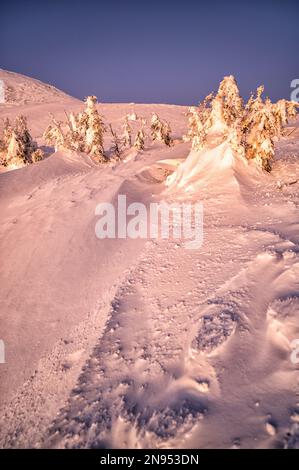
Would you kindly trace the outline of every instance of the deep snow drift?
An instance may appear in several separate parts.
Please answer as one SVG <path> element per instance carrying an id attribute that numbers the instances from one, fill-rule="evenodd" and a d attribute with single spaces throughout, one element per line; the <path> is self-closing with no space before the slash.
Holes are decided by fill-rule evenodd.
<path id="1" fill-rule="evenodd" d="M 144 152 L 131 151 L 126 160 L 110 167 L 95 165 L 86 155 L 48 150 L 49 156 L 42 162 L 0 175 L 0 243 L 1 261 L 0 338 L 6 342 L 6 364 L 0 364 L 0 447 L 199 447 L 293 447 L 298 445 L 298 365 L 291 361 L 292 341 L 298 337 L 299 241 L 298 229 L 299 133 L 295 124 L 276 147 L 276 162 L 270 175 L 254 169 L 245 161 L 236 159 L 225 142 L 201 156 L 190 150 L 190 144 L 181 142 L 186 129 L 185 107 L 167 105 L 101 104 L 104 118 L 119 131 L 126 113 L 134 111 L 150 120 L 152 111 L 171 123 L 176 144 L 170 148 L 148 141 Z M 143 202 L 147 206 L 153 201 L 201 201 L 204 206 L 204 242 L 201 248 L 188 251 L 178 239 L 138 240 L 98 240 L 95 235 L 95 207 L 100 202 L 116 202 L 118 194 L 125 194 L 129 201 Z M 51 104 L 45 95 L 45 104 L 20 104 L 17 109 L 8 105 L 0 105 L 0 118 L 25 113 L 34 138 L 43 146 L 42 134 L 49 121 L 48 111 L 63 120 L 64 111 L 79 110 L 84 106 L 75 99 Z"/>

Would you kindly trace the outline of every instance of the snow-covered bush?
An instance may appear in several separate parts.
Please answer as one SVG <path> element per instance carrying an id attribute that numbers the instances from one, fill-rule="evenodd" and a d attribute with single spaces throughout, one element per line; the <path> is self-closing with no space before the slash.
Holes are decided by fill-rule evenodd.
<path id="1" fill-rule="evenodd" d="M 23 115 L 16 118 L 14 125 L 11 124 L 7 118 L 5 122 L 3 134 L 0 140 L 0 164 L 9 168 L 18 168 L 35 162 L 42 159 L 44 155 L 41 149 L 38 149 L 36 142 L 32 138 L 28 129 L 26 118 Z"/>

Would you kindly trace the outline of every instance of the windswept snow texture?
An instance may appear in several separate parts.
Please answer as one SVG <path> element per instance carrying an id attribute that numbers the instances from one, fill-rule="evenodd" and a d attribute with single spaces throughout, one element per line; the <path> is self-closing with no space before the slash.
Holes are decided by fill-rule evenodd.
<path id="1" fill-rule="evenodd" d="M 153 111 L 171 124 L 175 144 L 170 148 L 147 140 L 145 152 L 128 151 L 125 160 L 112 166 L 96 166 L 86 155 L 48 151 L 48 159 L 21 169 L 0 174 L 0 246 L 1 258 L 0 337 L 6 345 L 6 364 L 0 364 L 0 447 L 114 448 L 265 448 L 299 446 L 298 364 L 291 361 L 292 340 L 299 338 L 298 314 L 299 310 L 299 140 L 298 123 L 292 124 L 276 148 L 276 162 L 270 175 L 255 171 L 243 162 L 233 160 L 229 149 L 224 145 L 197 161 L 188 144 L 181 141 L 187 125 L 184 107 L 164 105 L 109 104 L 99 106 L 104 117 L 119 133 L 126 113 L 134 112 L 149 119 Z M 95 236 L 95 206 L 101 202 L 116 202 L 118 194 L 125 194 L 129 202 L 202 202 L 204 207 L 204 243 L 199 249 L 186 249 L 182 239 L 132 240 L 128 239 L 98 240 Z M 52 103 L 44 94 L 45 104 L 19 103 L 18 108 L 7 105 L 0 106 L 0 117 L 26 114 L 34 138 L 43 146 L 42 134 L 49 121 L 49 110 L 58 119 L 64 119 L 64 111 L 79 111 L 84 105 L 77 101 Z M 177 185 L 165 185 L 166 175 L 178 167 Z M 185 165 L 177 166 L 189 155 Z M 195 178 L 189 177 L 192 166 Z M 110 147 L 106 136 L 105 149 Z"/>

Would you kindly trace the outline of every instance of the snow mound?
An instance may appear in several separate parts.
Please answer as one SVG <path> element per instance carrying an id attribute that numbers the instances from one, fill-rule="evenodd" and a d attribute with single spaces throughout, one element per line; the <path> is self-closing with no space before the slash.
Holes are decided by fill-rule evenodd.
<path id="1" fill-rule="evenodd" d="M 79 174 L 87 171 L 95 165 L 87 155 L 74 152 L 64 152 L 58 151 L 36 165 L 30 165 L 11 171 L 1 174 L 0 196 L 2 201 L 5 199 L 14 199 L 19 196 L 23 197 L 42 185 L 46 185 L 56 179 L 75 176 Z"/>
<path id="2" fill-rule="evenodd" d="M 196 190 L 215 185 L 221 190 L 228 187 L 239 189 L 243 185 L 252 181 L 258 175 L 258 169 L 247 160 L 234 152 L 231 145 L 227 140 L 217 146 L 200 151 L 192 150 L 184 162 L 179 165 L 176 171 L 167 178 L 166 184 L 168 187 L 169 191 L 177 191 L 182 190 L 185 192 L 196 192 Z"/>
<path id="3" fill-rule="evenodd" d="M 53 86 L 32 78 L 17 73 L 6 71 L 0 68 L 0 79 L 4 84 L 4 94 L 5 104 L 16 105 L 33 104 L 50 103 L 74 100 L 76 99 L 59 90 Z"/>

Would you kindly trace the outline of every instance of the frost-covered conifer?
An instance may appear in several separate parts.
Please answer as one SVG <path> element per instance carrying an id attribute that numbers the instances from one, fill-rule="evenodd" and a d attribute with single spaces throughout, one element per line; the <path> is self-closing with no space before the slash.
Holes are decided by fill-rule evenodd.
<path id="1" fill-rule="evenodd" d="M 290 120 L 295 119 L 297 115 L 297 110 L 299 107 L 299 103 L 298 103 L 294 101 L 287 101 L 286 106 L 287 115 L 287 119 Z"/>
<path id="2" fill-rule="evenodd" d="M 163 140 L 163 124 L 159 117 L 156 113 L 153 113 L 151 120 L 151 124 L 150 126 L 151 132 L 151 136 L 153 141 L 157 140 L 162 142 Z"/>
<path id="3" fill-rule="evenodd" d="M 32 162 L 35 163 L 42 160 L 44 158 L 44 154 L 42 150 L 41 149 L 37 149 L 32 153 L 31 158 Z"/>
<path id="4" fill-rule="evenodd" d="M 109 124 L 110 131 L 112 136 L 112 150 L 113 154 L 116 159 L 120 159 L 121 155 L 122 140 L 118 137 L 117 133 L 113 129 L 111 124 Z"/>
<path id="5" fill-rule="evenodd" d="M 197 108 L 194 106 L 188 108 L 188 112 L 186 114 L 188 118 L 188 134 L 183 136 L 183 140 L 186 142 L 191 141 L 194 139 L 197 134 L 197 124 L 199 117 Z"/>
<path id="6" fill-rule="evenodd" d="M 45 139 L 46 143 L 50 145 L 54 145 L 55 151 L 57 151 L 61 149 L 65 149 L 68 147 L 67 144 L 67 140 L 64 134 L 62 127 L 62 123 L 57 121 L 52 115 L 52 124 L 49 125 L 45 131 L 43 135 L 44 140 Z"/>
<path id="7" fill-rule="evenodd" d="M 24 149 L 22 157 L 25 163 L 31 163 L 31 156 L 33 152 L 37 150 L 37 147 L 36 142 L 34 142 L 31 136 L 27 126 L 27 121 L 25 117 L 23 116 L 19 116 L 16 120 L 15 127 L 15 131 Z"/>
<path id="8" fill-rule="evenodd" d="M 132 145 L 132 130 L 130 125 L 129 122 L 128 116 L 125 117 L 125 122 L 123 126 L 123 142 L 125 147 L 131 147 Z"/>
<path id="9" fill-rule="evenodd" d="M 168 122 L 164 121 L 162 124 L 162 137 L 165 144 L 165 145 L 170 146 L 171 146 L 173 141 L 171 137 L 171 130 L 170 126 Z"/>
<path id="10" fill-rule="evenodd" d="M 0 160 L 1 164 L 10 168 L 18 168 L 34 162 L 43 158 L 43 154 L 42 150 L 37 148 L 37 144 L 33 140 L 28 129 L 26 119 L 23 115 L 16 118 L 14 126 L 10 124 L 9 120 L 7 119 L 4 124 L 4 130 L 0 145 Z"/>
<path id="11" fill-rule="evenodd" d="M 142 124 L 142 126 L 137 132 L 134 143 L 134 147 L 138 150 L 144 150 L 145 144 L 146 135 L 144 131 L 144 125 L 145 123 L 143 119 Z"/>
<path id="12" fill-rule="evenodd" d="M 220 84 L 217 95 L 222 101 L 222 109 L 223 117 L 227 125 L 230 126 L 235 123 L 236 119 L 241 119 L 243 114 L 243 101 L 240 95 L 236 80 L 232 75 L 224 77 L 224 78 Z"/>
<path id="13" fill-rule="evenodd" d="M 212 102 L 212 107 L 210 117 L 209 119 L 210 123 L 207 127 L 208 127 L 210 132 L 212 132 L 225 135 L 226 134 L 228 130 L 228 126 L 225 119 L 225 113 L 224 109 L 223 100 L 221 96 L 216 95 Z"/>
<path id="14" fill-rule="evenodd" d="M 14 129 L 13 128 L 8 144 L 6 158 L 6 166 L 9 166 L 11 168 L 18 168 L 23 166 L 27 163 L 28 163 L 24 157 L 25 153 L 25 149 L 22 141 L 19 137 Z"/>
<path id="15" fill-rule="evenodd" d="M 274 137 L 278 135 L 279 130 L 277 124 L 275 114 L 273 110 L 273 105 L 268 99 L 261 108 L 251 115 L 251 119 L 246 139 L 246 155 L 248 159 L 255 159 L 258 164 L 266 171 L 271 171 L 272 161 L 274 154 Z"/>
<path id="16" fill-rule="evenodd" d="M 155 140 L 166 143 L 165 144 L 165 145 L 170 146 L 172 143 L 171 133 L 171 129 L 169 123 L 165 121 L 162 121 L 156 113 L 154 113 L 151 119 L 151 123 L 150 127 L 152 140 L 155 141 Z"/>
<path id="17" fill-rule="evenodd" d="M 187 112 L 189 128 L 187 136 L 183 136 L 183 141 L 192 141 L 192 149 L 199 151 L 203 149 L 206 143 L 206 139 L 208 131 L 211 126 L 211 102 L 213 99 L 213 94 L 211 93 L 201 102 L 197 108 L 193 106 L 193 107 L 188 108 L 188 114 Z"/>
<path id="18" fill-rule="evenodd" d="M 95 96 L 88 96 L 86 100 L 86 105 L 87 107 L 85 111 L 87 118 L 86 145 L 86 151 L 99 162 L 108 161 L 104 153 L 103 139 L 103 135 L 106 130 L 102 119 L 96 107 L 97 99 Z"/>

